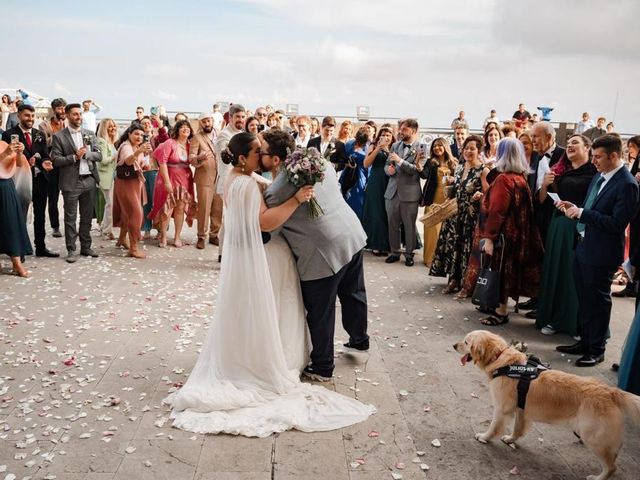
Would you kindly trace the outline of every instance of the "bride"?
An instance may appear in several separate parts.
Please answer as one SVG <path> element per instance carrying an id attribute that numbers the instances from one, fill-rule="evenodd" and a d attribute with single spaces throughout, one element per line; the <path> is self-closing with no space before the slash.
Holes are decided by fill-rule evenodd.
<path id="1" fill-rule="evenodd" d="M 273 231 L 285 222 L 301 203 L 308 201 L 313 194 L 313 187 L 303 187 L 290 200 L 275 208 L 266 208 L 258 184 L 251 174 L 258 169 L 260 161 L 260 143 L 255 135 L 244 132 L 233 136 L 223 154 L 223 161 L 234 165 L 226 180 L 224 192 L 225 210 L 224 259 L 221 267 L 217 305 L 213 320 L 199 358 L 185 385 L 164 400 L 172 409 L 173 426 L 197 433 L 224 433 L 261 437 L 293 428 L 306 432 L 333 430 L 363 421 L 375 411 L 374 407 L 321 387 L 300 382 L 299 375 L 306 362 L 307 335 L 298 277 L 291 253 L 279 235 L 274 235 L 274 244 L 268 247 L 271 258 L 268 263 L 260 231 Z M 279 310 L 276 305 L 271 275 L 278 284 Z M 270 277 L 269 264 L 273 269 Z"/>

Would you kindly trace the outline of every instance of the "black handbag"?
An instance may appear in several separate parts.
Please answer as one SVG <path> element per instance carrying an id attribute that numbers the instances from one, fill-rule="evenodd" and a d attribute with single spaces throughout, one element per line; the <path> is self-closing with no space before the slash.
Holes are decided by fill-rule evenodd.
<path id="1" fill-rule="evenodd" d="M 116 167 L 116 177 L 119 179 L 132 179 L 137 178 L 137 173 L 133 165 L 122 164 Z"/>
<path id="2" fill-rule="evenodd" d="M 500 304 L 500 281 L 504 252 L 504 244 L 503 237 L 501 234 L 501 241 L 493 248 L 501 248 L 501 252 L 500 265 L 498 270 L 492 270 L 491 265 L 491 258 L 485 267 L 485 260 L 488 256 L 482 251 L 480 255 L 480 271 L 473 294 L 471 299 L 473 304 L 487 308 L 497 308 Z"/>
<path id="3" fill-rule="evenodd" d="M 120 165 L 117 165 L 116 170 L 116 178 L 121 179 L 132 179 L 137 178 L 137 173 L 133 165 L 128 165 L 124 163 Z M 120 152 L 120 147 L 117 153 L 116 161 L 119 162 Z"/>
<path id="4" fill-rule="evenodd" d="M 349 162 L 345 164 L 345 167 L 342 172 L 340 180 L 341 188 L 341 192 L 343 196 L 352 188 L 356 185 L 358 177 L 358 167 L 354 160 L 349 159 Z"/>

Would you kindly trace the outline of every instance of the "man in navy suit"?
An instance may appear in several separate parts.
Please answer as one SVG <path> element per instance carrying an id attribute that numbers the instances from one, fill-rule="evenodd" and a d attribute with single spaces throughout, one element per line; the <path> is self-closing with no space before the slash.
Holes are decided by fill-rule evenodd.
<path id="1" fill-rule="evenodd" d="M 604 360 L 605 341 L 609 325 L 612 302 L 610 292 L 613 275 L 624 259 L 625 229 L 636 212 L 638 201 L 638 184 L 622 161 L 622 143 L 619 136 L 610 134 L 597 138 L 592 145 L 593 162 L 599 172 L 592 180 L 583 209 L 568 202 L 557 202 L 556 206 L 562 210 L 568 218 L 578 219 L 577 228 L 579 236 L 573 267 L 574 278 L 579 304 L 578 315 L 581 328 L 581 339 L 578 343 L 568 346 L 558 346 L 557 350 L 564 353 L 582 355 L 576 362 L 576 366 L 593 367 Z"/>

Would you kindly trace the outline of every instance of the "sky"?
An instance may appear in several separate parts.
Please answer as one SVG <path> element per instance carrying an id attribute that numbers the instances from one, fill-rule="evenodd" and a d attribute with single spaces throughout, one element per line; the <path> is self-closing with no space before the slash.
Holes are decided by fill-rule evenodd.
<path id="1" fill-rule="evenodd" d="M 493 107 L 501 118 L 510 118 L 521 101 L 534 113 L 537 106 L 553 106 L 552 120 L 578 122 L 583 111 L 615 121 L 617 132 L 640 133 L 640 27 L 640 2 L 633 0 L 444 0 L 323 0 L 315 2 L 294 0 L 134 1 L 2 0 L 3 25 L 0 55 L 5 60 L 0 71 L 0 87 L 21 87 L 51 98 L 62 97 L 71 102 L 91 98 L 103 106 L 102 117 L 133 118 L 136 105 L 164 105 L 170 111 L 206 111 L 217 101 L 241 103 L 250 109 L 269 103 L 282 108 L 288 103 L 298 104 L 301 114 L 355 116 L 357 105 L 369 106 L 373 117 L 417 117 L 424 127 L 447 127 L 462 109 L 473 127 L 478 129 Z"/>

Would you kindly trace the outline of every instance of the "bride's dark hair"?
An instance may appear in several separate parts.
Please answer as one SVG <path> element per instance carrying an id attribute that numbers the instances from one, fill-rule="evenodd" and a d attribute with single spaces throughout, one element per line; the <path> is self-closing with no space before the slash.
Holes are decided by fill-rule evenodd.
<path id="1" fill-rule="evenodd" d="M 251 149 L 251 145 L 257 138 L 254 134 L 247 132 L 242 132 L 233 136 L 230 140 L 226 149 L 221 152 L 221 159 L 226 164 L 232 164 L 235 168 L 239 163 L 239 157 L 248 155 Z"/>

